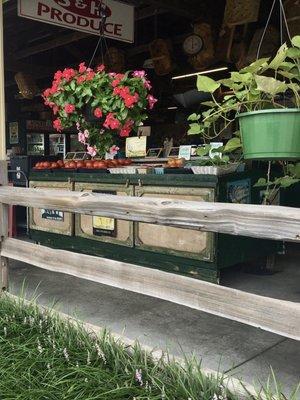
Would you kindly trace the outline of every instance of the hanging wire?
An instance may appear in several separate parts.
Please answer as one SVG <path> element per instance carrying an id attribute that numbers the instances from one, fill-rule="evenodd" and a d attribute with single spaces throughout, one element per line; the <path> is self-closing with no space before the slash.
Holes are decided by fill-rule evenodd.
<path id="1" fill-rule="evenodd" d="M 259 57 L 260 52 L 263 41 L 269 24 L 274 8 L 277 0 L 273 0 L 272 6 L 265 26 L 260 40 L 257 52 L 256 59 L 260 58 Z"/>
<path id="2" fill-rule="evenodd" d="M 110 57 L 106 39 L 104 33 L 105 29 L 105 25 L 107 17 L 105 6 L 103 3 L 103 0 L 99 0 L 98 6 L 99 8 L 100 23 L 99 30 L 99 38 L 91 58 L 89 62 L 88 67 L 90 68 L 97 52 L 100 45 L 101 59 L 102 65 L 104 62 L 103 41 L 108 53 L 108 57 Z"/>
<path id="3" fill-rule="evenodd" d="M 279 17 L 280 21 L 279 19 L 280 27 L 280 43 L 282 46 L 283 42 L 283 15 L 281 6 L 279 3 L 279 15 L 280 13 Z"/>
<path id="4" fill-rule="evenodd" d="M 280 15 L 280 40 L 282 45 L 283 43 L 283 22 L 284 22 L 288 37 L 291 42 L 292 39 L 290 33 L 286 16 L 285 11 L 282 0 L 278 0 L 279 1 Z M 273 1 L 272 6 L 270 12 L 268 16 L 267 21 L 262 34 L 258 47 L 256 59 L 258 59 L 263 41 L 270 21 L 275 5 L 277 0 L 274 0 Z"/>
<path id="5" fill-rule="evenodd" d="M 285 24 L 286 32 L 287 30 L 288 37 L 290 41 L 292 40 L 291 35 L 290 33 L 288 24 L 285 11 L 282 1 L 283 0 L 279 0 L 280 6 L 284 20 Z"/>

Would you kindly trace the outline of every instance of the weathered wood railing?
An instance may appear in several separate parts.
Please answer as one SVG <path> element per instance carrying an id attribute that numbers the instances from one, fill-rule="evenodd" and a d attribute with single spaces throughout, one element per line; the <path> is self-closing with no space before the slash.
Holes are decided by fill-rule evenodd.
<path id="1" fill-rule="evenodd" d="M 166 225 L 224 233 L 297 242 L 300 242 L 300 209 L 283 207 L 213 203 L 129 197 L 127 198 L 109 195 L 85 192 L 68 192 L 60 190 L 48 190 L 21 188 L 2 186 L 0 190 L 0 227 L 2 240 L 1 247 L 1 277 L 2 287 L 7 287 L 7 258 L 16 259 L 49 270 L 64 273 L 81 278 L 163 299 L 247 324 L 291 338 L 300 340 L 300 303 L 265 297 L 179 275 L 172 275 L 166 272 L 117 261 L 55 249 L 14 239 L 7 238 L 7 205 L 18 205 L 41 208 L 47 208 L 92 215 L 99 215 L 121 219 Z"/>

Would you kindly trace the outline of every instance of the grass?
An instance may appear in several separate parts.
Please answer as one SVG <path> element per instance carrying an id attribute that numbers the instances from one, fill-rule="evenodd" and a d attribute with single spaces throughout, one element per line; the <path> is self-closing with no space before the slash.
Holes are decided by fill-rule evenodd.
<path id="1" fill-rule="evenodd" d="M 56 313 L 48 310 L 41 311 L 34 302 L 27 304 L 21 299 L 15 300 L 3 294 L 0 298 L 0 400 L 57 400 L 66 399 L 94 400 L 99 399 L 115 400 L 119 399 L 146 400 L 235 400 L 239 399 L 227 390 L 222 377 L 207 376 L 201 370 L 201 364 L 195 359 L 188 360 L 182 365 L 165 357 L 155 362 L 148 353 L 142 350 L 138 343 L 133 347 L 127 347 L 121 342 L 116 340 L 105 330 L 97 337 L 84 329 L 82 325 L 61 319 Z M 275 398 L 271 392 L 271 383 L 268 383 L 265 389 L 254 397 L 249 395 L 249 399 L 286 399 L 281 393 L 279 385 L 275 386 Z M 296 392 L 290 399 L 296 400 Z"/>

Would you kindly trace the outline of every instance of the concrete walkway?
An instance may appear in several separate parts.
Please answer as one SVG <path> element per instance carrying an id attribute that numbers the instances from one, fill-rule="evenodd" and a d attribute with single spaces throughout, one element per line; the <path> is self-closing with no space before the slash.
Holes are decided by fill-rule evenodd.
<path id="1" fill-rule="evenodd" d="M 265 384 L 272 366 L 277 377 L 281 381 L 285 395 L 289 394 L 300 381 L 300 342 L 288 339 L 245 325 L 184 307 L 165 301 L 82 280 L 65 275 L 50 272 L 18 262 L 11 261 L 10 272 L 10 291 L 14 294 L 19 294 L 24 280 L 26 278 L 27 298 L 31 298 L 38 285 L 39 303 L 46 306 L 58 302 L 57 308 L 62 312 L 77 316 L 81 320 L 100 326 L 105 326 L 115 333 L 122 334 L 131 339 L 137 338 L 143 344 L 156 348 L 168 348 L 171 353 L 177 356 L 195 354 L 202 359 L 202 363 L 205 368 L 229 372 L 234 376 L 258 387 L 260 382 Z M 228 270 L 223 275 L 222 284 L 258 294 L 300 302 L 300 252 L 294 252 L 278 261 L 284 271 L 270 276 L 251 275 L 238 270 Z"/>

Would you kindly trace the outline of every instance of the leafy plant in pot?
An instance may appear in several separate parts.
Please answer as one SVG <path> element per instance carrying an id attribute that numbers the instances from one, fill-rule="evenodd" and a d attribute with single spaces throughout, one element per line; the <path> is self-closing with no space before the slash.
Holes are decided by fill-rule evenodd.
<path id="1" fill-rule="evenodd" d="M 283 43 L 273 59 L 265 58 L 259 59 L 239 71 L 231 72 L 230 78 L 216 81 L 206 76 L 198 75 L 197 86 L 199 91 L 211 93 L 212 101 L 201 103 L 209 108 L 201 114 L 193 114 L 189 117 L 190 125 L 189 134 L 201 134 L 207 141 L 219 135 L 222 131 L 216 133 L 216 124 L 221 118 L 224 122 L 225 129 L 237 119 L 239 123 L 241 138 L 241 142 L 236 141 L 236 146 L 243 146 L 244 159 L 287 160 L 300 159 L 300 36 L 295 36 L 292 40 L 292 48 Z M 216 94 L 222 86 L 231 92 L 218 101 Z"/>
<path id="2" fill-rule="evenodd" d="M 114 139 L 119 136 L 126 137 L 133 131 L 137 131 L 138 128 L 147 117 L 146 109 L 152 109 L 157 100 L 150 93 L 151 85 L 144 71 L 128 71 L 124 74 L 108 73 L 103 65 L 98 66 L 95 70 L 86 67 L 82 62 L 78 69 L 66 68 L 55 73 L 51 88 L 46 89 L 43 94 L 45 104 L 52 108 L 53 113 L 56 117 L 52 125 L 58 132 L 76 125 L 78 132 L 78 140 L 87 146 L 88 153 L 92 156 L 98 155 L 103 157 L 106 152 L 115 152 Z"/>

